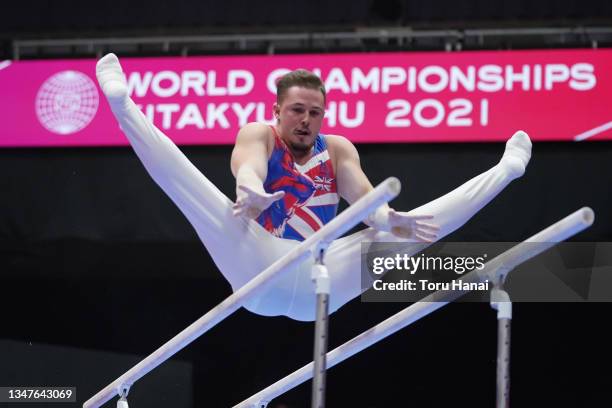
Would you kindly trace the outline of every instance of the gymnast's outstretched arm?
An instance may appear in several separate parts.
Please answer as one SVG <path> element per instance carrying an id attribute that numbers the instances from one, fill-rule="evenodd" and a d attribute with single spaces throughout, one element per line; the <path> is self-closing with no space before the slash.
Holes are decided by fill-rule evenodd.
<path id="1" fill-rule="evenodd" d="M 339 195 L 346 200 L 350 205 L 373 189 L 373 186 L 361 168 L 358 152 L 351 142 L 341 136 L 327 135 L 328 144 L 333 148 L 335 160 L 337 183 Z M 423 242 L 430 242 L 436 239 L 438 228 L 435 224 L 424 221 L 434 217 L 425 213 L 403 213 L 395 211 L 385 203 L 367 218 L 363 223 L 380 231 L 389 231 L 399 238 L 409 238 Z"/>
<path id="2" fill-rule="evenodd" d="M 255 219 L 275 201 L 279 200 L 286 194 L 282 191 L 267 194 L 264 188 L 264 182 L 267 176 L 268 158 L 270 154 L 270 129 L 268 125 L 257 123 L 249 123 L 240 130 L 237 136 L 231 159 L 231 170 L 236 179 L 236 192 L 237 200 L 233 207 L 234 215 Z"/>

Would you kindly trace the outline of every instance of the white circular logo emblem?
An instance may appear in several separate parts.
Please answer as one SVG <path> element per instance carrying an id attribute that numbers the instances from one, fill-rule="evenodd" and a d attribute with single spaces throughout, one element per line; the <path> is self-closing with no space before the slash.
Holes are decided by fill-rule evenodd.
<path id="1" fill-rule="evenodd" d="M 41 124 L 51 132 L 64 135 L 74 133 L 84 128 L 89 124 L 96 114 L 99 102 L 99 97 L 97 89 L 93 81 L 86 75 L 80 72 L 68 70 L 57 73 L 45 81 L 39 90 L 36 97 L 36 114 Z"/>

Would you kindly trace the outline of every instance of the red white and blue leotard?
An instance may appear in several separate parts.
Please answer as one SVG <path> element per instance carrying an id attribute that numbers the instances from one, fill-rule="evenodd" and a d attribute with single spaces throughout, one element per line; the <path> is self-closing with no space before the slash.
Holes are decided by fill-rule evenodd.
<path id="1" fill-rule="evenodd" d="M 284 191 L 285 195 L 282 199 L 275 202 L 268 208 L 261 213 L 257 220 L 266 230 L 278 237 L 303 241 L 336 216 L 339 199 L 335 176 L 324 135 L 318 134 L 315 141 L 312 157 L 302 166 L 295 163 L 290 152 L 273 127 L 272 128 L 275 139 L 274 149 L 268 162 L 268 171 L 264 186 L 265 191 L 269 193 Z"/>

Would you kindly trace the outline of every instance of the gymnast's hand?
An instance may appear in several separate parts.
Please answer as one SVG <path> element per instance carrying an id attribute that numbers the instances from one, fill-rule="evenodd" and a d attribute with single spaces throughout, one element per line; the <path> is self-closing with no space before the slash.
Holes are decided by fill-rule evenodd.
<path id="1" fill-rule="evenodd" d="M 109 53 L 99 60 L 96 65 L 96 74 L 100 87 L 110 103 L 112 104 L 124 101 L 128 94 L 127 82 L 116 54 Z"/>
<path id="2" fill-rule="evenodd" d="M 434 242 L 437 238 L 437 234 L 439 230 L 439 226 L 421 221 L 424 220 L 431 219 L 434 217 L 430 215 L 412 215 L 407 212 L 398 212 L 390 208 L 388 215 L 388 222 L 391 233 L 398 237 L 408 239 L 414 239 L 420 242 Z"/>
<path id="3" fill-rule="evenodd" d="M 407 239 L 413 239 L 420 242 L 432 242 L 436 240 L 439 229 L 438 225 L 423 222 L 423 220 L 432 219 L 432 215 L 413 215 L 406 212 L 398 212 L 386 206 L 381 206 L 366 220 L 366 224 L 380 231 L 389 231 L 397 237 Z"/>
<path id="4" fill-rule="evenodd" d="M 233 207 L 233 214 L 236 216 L 244 216 L 248 218 L 255 219 L 274 202 L 284 197 L 285 194 L 282 190 L 271 194 L 263 191 L 256 191 L 244 185 L 238 185 L 237 190 L 237 199 Z"/>

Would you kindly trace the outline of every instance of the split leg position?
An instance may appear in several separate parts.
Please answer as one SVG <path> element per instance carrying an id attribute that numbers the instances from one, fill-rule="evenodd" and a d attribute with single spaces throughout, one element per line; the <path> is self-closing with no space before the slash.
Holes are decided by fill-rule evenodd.
<path id="1" fill-rule="evenodd" d="M 208 180 L 181 152 L 172 141 L 151 123 L 129 97 L 126 80 L 116 55 L 110 54 L 99 60 L 96 69 L 98 80 L 114 115 L 137 155 L 150 175 L 186 216 L 219 269 L 235 291 L 300 243 L 296 241 L 278 238 L 269 233 L 254 220 L 234 215 L 235 204 Z M 517 132 L 506 144 L 506 148 L 499 163 L 444 196 L 411 211 L 407 214 L 426 214 L 433 217 L 432 222 L 440 227 L 436 238 L 441 239 L 461 226 L 490 201 L 514 179 L 523 175 L 531 154 L 531 143 L 525 132 Z M 400 238 L 392 233 L 369 228 L 333 242 L 327 250 L 326 261 L 330 268 L 331 284 L 330 311 L 334 311 L 361 294 L 360 270 L 361 242 L 420 242 L 415 238 Z M 307 261 L 278 279 L 265 293 L 244 305 L 254 313 L 270 316 L 284 315 L 297 320 L 314 320 L 315 295 L 310 276 L 312 261 Z"/>

